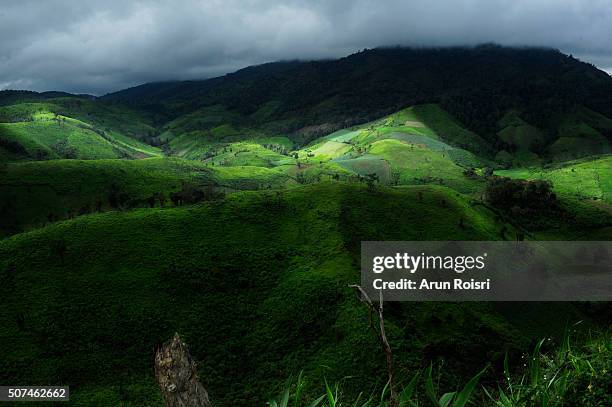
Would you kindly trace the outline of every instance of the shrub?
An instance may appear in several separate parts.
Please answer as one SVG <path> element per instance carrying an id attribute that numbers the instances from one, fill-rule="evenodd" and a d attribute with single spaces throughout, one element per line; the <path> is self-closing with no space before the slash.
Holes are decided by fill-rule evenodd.
<path id="1" fill-rule="evenodd" d="M 549 181 L 539 180 L 520 180 L 501 177 L 492 177 L 489 182 L 486 189 L 486 198 L 488 202 L 497 207 L 504 209 L 520 210 L 524 216 L 543 209 L 549 209 L 557 206 L 556 194 L 552 191 L 552 185 Z"/>

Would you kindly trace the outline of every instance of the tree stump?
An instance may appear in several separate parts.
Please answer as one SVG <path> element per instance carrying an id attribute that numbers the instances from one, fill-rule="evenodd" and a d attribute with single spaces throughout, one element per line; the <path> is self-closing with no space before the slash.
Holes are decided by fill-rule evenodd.
<path id="1" fill-rule="evenodd" d="M 212 407 L 206 390 L 199 381 L 196 369 L 196 365 L 189 352 L 186 344 L 181 341 L 179 335 L 175 334 L 173 339 L 163 345 L 156 351 L 155 360 L 155 373 L 157 382 L 160 387 L 165 403 L 166 407 Z"/>

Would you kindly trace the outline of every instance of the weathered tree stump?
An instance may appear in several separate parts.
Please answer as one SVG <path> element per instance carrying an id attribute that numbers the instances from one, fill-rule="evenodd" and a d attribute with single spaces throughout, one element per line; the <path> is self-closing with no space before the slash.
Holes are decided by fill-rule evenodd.
<path id="1" fill-rule="evenodd" d="M 179 335 L 175 334 L 173 339 L 163 345 L 157 350 L 155 358 L 155 371 L 157 383 L 160 387 L 165 403 L 166 407 L 212 407 L 206 390 L 199 381 L 197 376 L 196 365 L 191 356 L 185 343 L 181 341 Z"/>

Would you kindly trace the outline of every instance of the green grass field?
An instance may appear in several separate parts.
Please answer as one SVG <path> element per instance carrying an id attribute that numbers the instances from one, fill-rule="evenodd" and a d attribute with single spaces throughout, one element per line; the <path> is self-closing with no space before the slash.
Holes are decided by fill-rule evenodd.
<path id="1" fill-rule="evenodd" d="M 612 205 L 612 155 L 591 158 L 568 162 L 548 168 L 527 168 L 496 171 L 500 175 L 514 178 L 531 179 L 541 179 L 551 181 L 556 192 L 561 196 L 580 200 Z"/>
<path id="2" fill-rule="evenodd" d="M 144 132 L 153 131 L 150 127 L 124 124 L 130 117 L 99 109 L 88 108 L 93 102 L 65 99 L 59 99 L 44 103 L 22 103 L 0 107 L 0 156 L 7 160 L 72 158 L 77 159 L 136 158 L 160 155 L 159 149 L 143 143 L 134 138 L 139 135 L 138 131 Z M 96 110 L 96 117 L 89 112 Z"/>
<path id="3" fill-rule="evenodd" d="M 369 153 L 383 158 L 390 164 L 392 170 L 398 171 L 399 184 L 437 184 L 446 185 L 460 192 L 473 192 L 481 189 L 482 185 L 463 174 L 464 169 L 455 164 L 445 152 L 436 151 L 414 144 L 408 144 L 395 140 L 382 140 L 372 144 Z"/>
<path id="4" fill-rule="evenodd" d="M 500 240 L 500 226 L 493 213 L 447 188 L 427 186 L 368 189 L 364 186 L 341 183 L 323 183 L 280 191 L 239 192 L 221 200 L 190 207 L 146 209 L 83 216 L 0 241 L 1 292 L 6 306 L 0 312 L 0 345 L 13 349 L 0 362 L 0 380 L 70 384 L 73 405 L 124 403 L 128 405 L 159 404 L 159 396 L 153 389 L 151 360 L 155 345 L 180 331 L 199 363 L 200 373 L 217 405 L 258 405 L 277 393 L 285 378 L 303 368 L 309 377 L 325 377 L 332 382 L 343 380 L 344 391 L 354 396 L 361 390 L 385 384 L 372 378 L 384 378 L 382 359 L 376 340 L 367 329 L 367 313 L 346 285 L 359 281 L 359 245 L 362 240 L 412 240 L 417 239 Z M 441 382 L 452 387 L 457 378 L 503 356 L 504 349 L 521 349 L 531 338 L 490 304 L 439 304 L 399 304 L 388 309 L 387 331 L 396 352 L 399 373 L 412 371 L 431 355 L 448 348 L 456 349 L 456 358 L 448 359 Z M 556 322 L 542 320 L 537 335 L 545 335 L 556 329 Z M 317 382 L 307 387 L 307 395 L 320 392 Z"/>
<path id="5" fill-rule="evenodd" d="M 4 197 L 0 205 L 0 214 L 5 221 L 1 224 L 0 233 L 6 235 L 87 213 L 114 210 L 110 202 L 113 195 L 122 195 L 127 207 L 149 207 L 153 197 L 153 206 L 173 206 L 169 194 L 179 191 L 184 183 L 197 186 L 213 186 L 218 191 L 231 192 L 237 190 L 283 188 L 298 183 L 281 168 L 271 169 L 260 167 L 212 167 L 200 162 L 174 158 L 153 158 L 138 160 L 53 160 L 11 163 L 0 169 L 0 196 Z"/>

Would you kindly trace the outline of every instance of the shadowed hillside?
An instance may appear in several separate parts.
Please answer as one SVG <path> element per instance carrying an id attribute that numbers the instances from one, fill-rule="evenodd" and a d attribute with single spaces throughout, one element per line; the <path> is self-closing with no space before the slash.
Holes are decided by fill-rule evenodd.
<path id="1" fill-rule="evenodd" d="M 371 120 L 410 105 L 426 103 L 438 103 L 473 131 L 492 140 L 498 122 L 508 110 L 519 109 L 528 123 L 549 130 L 557 129 L 556 115 L 564 115 L 577 104 L 612 117 L 612 77 L 594 67 L 554 50 L 534 48 L 509 48 L 486 45 L 473 48 L 448 48 L 432 49 L 386 48 L 367 50 L 338 60 L 305 62 L 281 62 L 246 68 L 223 77 L 202 81 L 149 84 L 107 95 L 102 99 L 142 107 L 153 112 L 179 116 L 212 106 L 222 106 L 233 115 L 233 124 L 243 123 L 279 132 L 292 132 L 312 126 L 325 126 L 336 129 Z"/>

